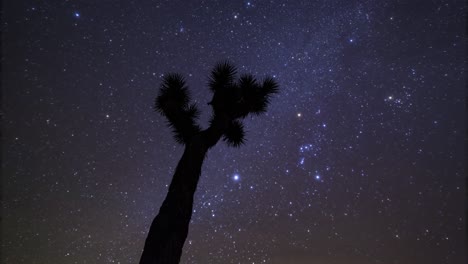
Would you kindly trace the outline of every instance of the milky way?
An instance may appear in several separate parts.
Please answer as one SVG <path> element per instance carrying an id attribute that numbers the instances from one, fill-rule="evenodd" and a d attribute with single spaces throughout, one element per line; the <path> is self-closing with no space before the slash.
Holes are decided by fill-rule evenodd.
<path id="1" fill-rule="evenodd" d="M 208 153 L 195 197 L 194 212 L 181 263 L 270 263 L 274 264 L 409 263 L 457 264 L 466 262 L 465 190 L 466 162 L 464 154 L 466 61 L 464 1 L 207 1 L 25 1 L 3 2 L 2 49 L 2 263 L 137 263 L 151 222 L 164 198 L 172 175 L 183 150 L 174 140 L 164 118 L 152 109 L 163 75 L 174 71 L 184 75 L 195 100 L 202 110 L 201 122 L 205 127 L 210 116 L 208 80 L 209 72 L 217 62 L 228 59 L 238 66 L 238 72 L 274 77 L 280 85 L 280 94 L 273 99 L 266 115 L 245 119 L 247 143 L 240 148 L 231 148 L 220 142 Z"/>

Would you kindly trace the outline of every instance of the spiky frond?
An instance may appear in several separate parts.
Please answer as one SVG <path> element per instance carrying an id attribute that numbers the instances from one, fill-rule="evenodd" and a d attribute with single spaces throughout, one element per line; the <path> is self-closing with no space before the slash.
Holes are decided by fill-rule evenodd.
<path id="1" fill-rule="evenodd" d="M 266 112 L 268 106 L 272 95 L 278 93 L 278 85 L 276 81 L 270 77 L 266 77 L 261 86 L 257 85 L 250 89 L 246 90 L 246 100 L 249 106 L 249 111 L 250 113 L 258 115 Z"/>
<path id="2" fill-rule="evenodd" d="M 257 82 L 254 76 L 250 74 L 243 74 L 239 79 L 239 86 L 244 90 L 254 89 L 258 87 Z"/>
<path id="3" fill-rule="evenodd" d="M 187 112 L 188 116 L 194 119 L 194 120 L 198 120 L 199 116 L 200 116 L 200 112 L 197 107 L 195 103 L 193 104 L 192 104 L 187 108 Z"/>
<path id="4" fill-rule="evenodd" d="M 237 118 L 245 118 L 249 114 L 250 110 L 250 105 L 254 103 L 252 98 L 257 98 L 253 95 L 257 94 L 260 89 L 254 76 L 249 74 L 245 74 L 240 77 L 236 85 L 233 85 L 230 91 L 229 101 L 230 111 L 231 115 Z"/>
<path id="5" fill-rule="evenodd" d="M 182 76 L 177 74 L 170 74 L 165 76 L 162 83 L 159 94 L 156 98 L 155 103 L 155 110 L 157 111 L 166 117 L 168 121 L 168 126 L 172 128 L 176 142 L 183 144 L 187 143 L 194 134 L 200 132 L 201 128 L 195 123 L 199 115 L 199 111 L 195 104 L 189 105 L 190 97 L 188 89 L 185 85 L 185 82 Z"/>
<path id="6" fill-rule="evenodd" d="M 263 80 L 262 89 L 266 96 L 270 97 L 271 95 L 276 94 L 279 92 L 279 86 L 277 82 L 271 77 L 267 77 Z"/>
<path id="7" fill-rule="evenodd" d="M 185 80 L 181 75 L 177 74 L 169 74 L 164 77 L 163 82 L 160 88 L 159 94 L 156 99 L 155 104 L 155 109 L 162 114 L 164 114 L 169 111 L 172 111 L 177 108 L 185 108 L 190 100 L 190 94 L 187 87 L 185 85 Z"/>
<path id="8" fill-rule="evenodd" d="M 234 81 L 234 77 L 237 73 L 237 69 L 228 61 L 224 61 L 217 64 L 213 70 L 212 70 L 210 79 L 209 83 L 209 87 L 212 92 L 215 92 L 228 86 Z"/>
<path id="9" fill-rule="evenodd" d="M 243 125 L 241 121 L 237 120 L 233 120 L 229 125 L 223 137 L 223 139 L 227 144 L 228 146 L 235 147 L 239 147 L 245 143 L 245 134 Z"/>

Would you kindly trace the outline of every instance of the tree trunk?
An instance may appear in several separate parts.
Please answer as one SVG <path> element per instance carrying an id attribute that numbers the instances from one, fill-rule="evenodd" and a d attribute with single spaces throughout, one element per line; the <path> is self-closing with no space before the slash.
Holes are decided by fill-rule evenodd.
<path id="1" fill-rule="evenodd" d="M 142 255 L 139 264 L 177 264 L 180 260 L 184 243 L 188 234 L 189 226 L 193 210 L 193 200 L 201 172 L 201 168 L 206 154 L 209 148 L 215 145 L 221 137 L 226 127 L 227 120 L 216 119 L 208 129 L 193 137 L 189 144 L 186 145 L 181 159 L 178 164 L 167 194 L 158 214 L 154 219 L 149 230 Z"/>

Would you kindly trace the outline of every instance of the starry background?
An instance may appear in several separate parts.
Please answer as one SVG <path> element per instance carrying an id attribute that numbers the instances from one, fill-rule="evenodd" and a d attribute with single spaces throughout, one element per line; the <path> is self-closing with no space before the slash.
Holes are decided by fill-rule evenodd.
<path id="1" fill-rule="evenodd" d="M 466 263 L 466 230 L 465 197 L 466 161 L 464 156 L 466 60 L 464 1 L 279 1 L 28 1 L 3 1 L 2 38 L 2 263 L 137 263 L 151 222 L 158 211 L 183 148 L 175 143 L 163 117 L 153 111 L 152 106 L 164 73 L 178 72 L 184 75 L 196 101 L 204 112 L 200 121 L 205 127 L 210 116 L 208 74 L 217 61 L 229 59 L 237 65 L 240 72 L 274 76 L 280 85 L 281 93 L 273 99 L 267 115 L 246 119 L 247 144 L 235 150 L 221 142 L 211 150 L 203 166 L 202 175 L 196 195 L 193 216 L 181 263 L 271 263 L 275 264 L 336 263 Z"/>

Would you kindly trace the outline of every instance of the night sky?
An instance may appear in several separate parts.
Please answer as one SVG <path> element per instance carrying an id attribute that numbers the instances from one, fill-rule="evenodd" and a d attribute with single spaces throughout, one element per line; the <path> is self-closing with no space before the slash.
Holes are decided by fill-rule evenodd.
<path id="1" fill-rule="evenodd" d="M 195 197 L 194 212 L 181 263 L 362 264 L 466 263 L 466 165 L 464 143 L 466 129 L 465 94 L 466 70 L 465 1 L 371 1 L 332 0 L 322 1 L 108 1 L 3 1 L 2 38 L 2 252 L 1 263 L 138 263 L 151 220 L 158 212 L 183 149 L 173 138 L 164 118 L 152 109 L 163 75 L 174 71 L 183 74 L 203 114 L 200 122 L 205 127 L 210 116 L 208 78 L 211 69 L 217 62 L 228 59 L 237 65 L 240 73 L 253 73 L 261 79 L 269 74 L 278 81 L 281 91 L 272 101 L 266 115 L 245 119 L 247 143 L 239 149 L 231 148 L 221 141 L 208 153 Z"/>

